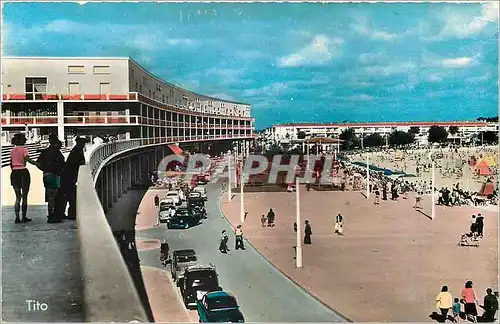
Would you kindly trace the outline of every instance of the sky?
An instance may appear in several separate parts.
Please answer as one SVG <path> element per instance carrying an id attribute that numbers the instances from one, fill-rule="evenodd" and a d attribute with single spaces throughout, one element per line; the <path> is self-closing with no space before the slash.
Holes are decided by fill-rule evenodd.
<path id="1" fill-rule="evenodd" d="M 279 123 L 302 122 L 349 122 L 474 120 L 479 116 L 498 116 L 498 1 L 488 3 L 195 3 L 55 3 L 4 3 L 2 33 L 3 56 L 130 56 L 154 74 L 169 82 L 199 93 L 251 104 L 257 130 Z"/>

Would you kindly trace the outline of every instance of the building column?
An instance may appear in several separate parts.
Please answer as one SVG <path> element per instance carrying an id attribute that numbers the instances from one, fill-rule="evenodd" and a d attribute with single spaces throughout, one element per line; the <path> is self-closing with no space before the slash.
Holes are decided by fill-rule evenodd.
<path id="1" fill-rule="evenodd" d="M 133 172 L 132 168 L 133 164 L 132 161 L 132 157 L 128 157 L 127 159 L 128 167 L 128 171 L 127 186 L 127 190 L 129 190 L 132 186 L 132 176 Z"/>
<path id="2" fill-rule="evenodd" d="M 112 192 L 111 177 L 110 170 L 109 166 L 106 166 L 104 170 L 105 174 L 106 182 L 106 205 L 109 211 L 110 208 L 111 210 L 112 204 L 112 198 L 111 200 Z"/>
<path id="3" fill-rule="evenodd" d="M 57 133 L 59 140 L 61 140 L 64 144 L 65 142 L 65 138 L 64 119 L 64 103 L 62 100 L 58 100 L 60 101 L 57 101 L 57 125 L 58 133 Z"/>
<path id="4" fill-rule="evenodd" d="M 117 174 L 116 172 L 117 190 L 117 198 L 121 198 L 123 193 L 123 167 L 122 160 L 120 160 L 116 162 L 116 166 Z"/>

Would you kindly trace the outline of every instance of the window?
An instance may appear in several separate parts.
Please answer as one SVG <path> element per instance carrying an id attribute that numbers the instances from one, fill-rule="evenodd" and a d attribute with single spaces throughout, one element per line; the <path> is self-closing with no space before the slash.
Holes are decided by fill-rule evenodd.
<path id="1" fill-rule="evenodd" d="M 71 95 L 80 94 L 80 84 L 77 82 L 71 82 L 68 84 L 69 94 Z"/>
<path id="2" fill-rule="evenodd" d="M 135 91 L 138 91 L 138 82 L 136 82 L 135 85 Z"/>
<path id="3" fill-rule="evenodd" d="M 156 94 L 157 93 L 153 92 L 153 99 L 157 100 L 156 99 Z"/>
<path id="4" fill-rule="evenodd" d="M 139 85 L 139 93 L 143 94 L 142 93 L 142 85 L 143 84 Z"/>
<path id="5" fill-rule="evenodd" d="M 46 77 L 43 77 L 39 78 L 25 78 L 25 86 L 26 98 L 30 100 L 41 99 L 42 95 L 47 93 L 47 79 Z"/>
<path id="6" fill-rule="evenodd" d="M 165 97 L 166 96 L 162 95 L 162 102 L 165 103 Z"/>
<path id="7" fill-rule="evenodd" d="M 96 74 L 110 74 L 110 66 L 94 66 L 93 69 L 93 73 Z"/>
<path id="8" fill-rule="evenodd" d="M 151 98 L 151 90 L 149 90 L 149 98 Z"/>
<path id="9" fill-rule="evenodd" d="M 134 76 L 134 71 L 132 68 L 130 71 L 131 78 L 135 77 Z"/>
<path id="10" fill-rule="evenodd" d="M 101 82 L 99 86 L 100 94 L 102 95 L 109 94 L 111 91 L 110 87 L 110 83 L 108 82 Z"/>
<path id="11" fill-rule="evenodd" d="M 79 65 L 77 66 L 68 66 L 68 74 L 84 74 L 85 72 L 85 67 L 83 65 Z"/>

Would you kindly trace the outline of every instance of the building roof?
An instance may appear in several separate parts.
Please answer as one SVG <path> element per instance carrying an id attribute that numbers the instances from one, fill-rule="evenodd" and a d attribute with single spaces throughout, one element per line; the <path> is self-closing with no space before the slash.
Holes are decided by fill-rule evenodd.
<path id="1" fill-rule="evenodd" d="M 4 56 L 3 59 L 5 60 L 10 59 L 33 60 L 127 60 L 132 62 L 140 68 L 150 76 L 160 82 L 172 87 L 199 97 L 211 100 L 215 100 L 227 103 L 243 105 L 251 106 L 247 103 L 234 101 L 218 98 L 212 97 L 194 92 L 190 90 L 186 89 L 170 83 L 155 75 L 149 71 L 131 57 L 84 57 L 51 57 L 15 56 Z"/>
<path id="2" fill-rule="evenodd" d="M 435 125 L 458 126 L 485 126 L 489 124 L 487 122 L 471 121 L 437 121 L 435 122 L 371 122 L 349 123 L 288 123 L 273 125 L 273 127 L 378 127 L 389 126 L 393 127 L 400 126 L 431 126 Z"/>

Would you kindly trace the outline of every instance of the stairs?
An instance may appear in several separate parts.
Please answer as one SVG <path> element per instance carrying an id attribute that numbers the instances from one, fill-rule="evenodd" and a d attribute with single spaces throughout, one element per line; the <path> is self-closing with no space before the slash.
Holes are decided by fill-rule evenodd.
<path id="1" fill-rule="evenodd" d="M 34 160 L 35 160 L 39 157 L 40 153 L 41 150 L 45 148 L 45 146 L 43 146 L 39 143 L 34 143 L 30 144 L 26 144 L 25 146 L 28 150 L 30 157 Z M 15 146 L 11 145 L 4 145 L 6 146 L 2 146 L 1 155 L 1 167 L 8 167 L 10 164 L 10 153 L 11 149 Z M 71 148 L 62 148 L 61 151 L 63 154 L 69 152 L 70 152 Z"/>

